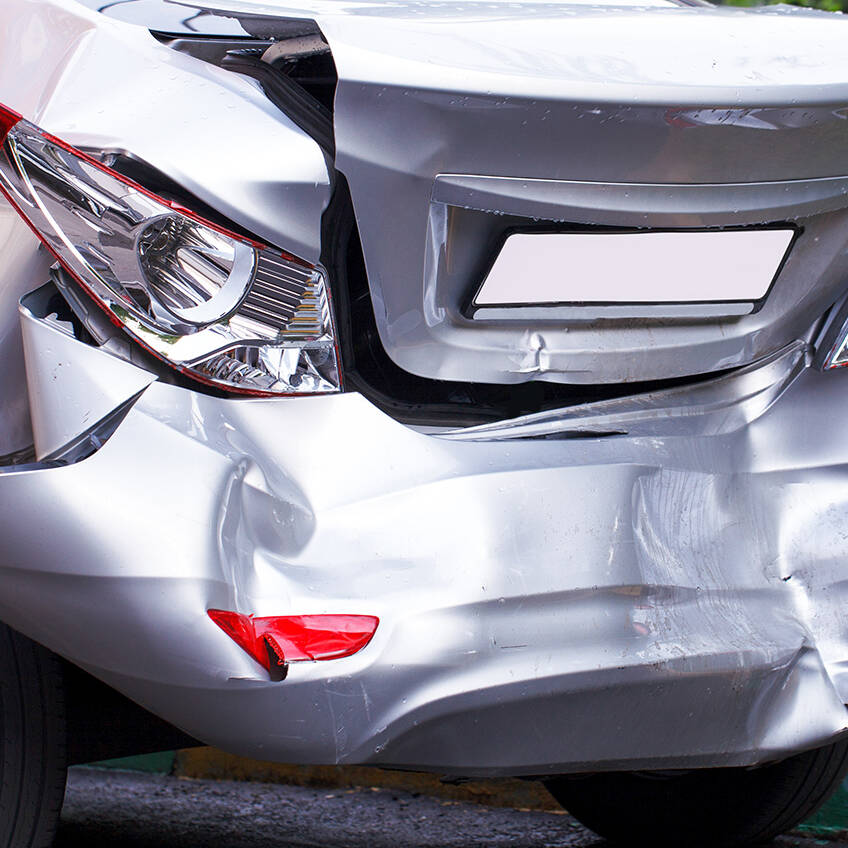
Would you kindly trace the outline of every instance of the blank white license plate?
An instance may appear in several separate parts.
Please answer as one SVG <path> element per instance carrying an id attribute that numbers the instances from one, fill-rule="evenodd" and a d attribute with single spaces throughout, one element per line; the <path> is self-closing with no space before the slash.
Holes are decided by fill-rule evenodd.
<path id="1" fill-rule="evenodd" d="M 766 295 L 786 255 L 796 231 L 789 228 L 710 231 L 559 233 L 514 233 L 509 235 L 474 300 L 473 307 L 587 304 L 679 304 L 759 301 Z"/>

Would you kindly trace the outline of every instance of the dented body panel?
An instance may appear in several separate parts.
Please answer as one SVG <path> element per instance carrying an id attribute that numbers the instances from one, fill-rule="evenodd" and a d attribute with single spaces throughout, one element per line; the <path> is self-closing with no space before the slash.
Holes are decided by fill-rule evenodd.
<path id="1" fill-rule="evenodd" d="M 642 7 L 548 3 L 316 3 L 311 7 L 274 0 L 193 0 L 185 5 L 226 11 L 245 28 L 273 32 L 273 18 L 313 16 L 330 45 L 339 74 L 335 111 L 337 167 L 348 179 L 359 224 L 380 337 L 391 359 L 407 371 L 429 378 L 505 383 L 541 380 L 578 385 L 677 377 L 750 362 L 801 335 L 840 290 L 847 271 L 844 249 L 848 196 L 841 179 L 848 175 L 848 65 L 844 45 L 848 21 L 830 14 L 789 8 L 750 10 L 682 7 L 660 2 Z M 700 320 L 639 311 L 609 316 L 578 311 L 512 316 L 505 320 L 471 320 L 466 306 L 489 266 L 503 231 L 521 227 L 722 227 L 790 222 L 805 229 L 763 308 L 753 314 Z M 805 200 L 822 189 L 831 196 L 809 204 Z"/>
<path id="2" fill-rule="evenodd" d="M 848 446 L 840 426 L 848 413 L 848 373 L 820 371 L 822 329 L 838 310 L 848 269 L 848 72 L 842 23 L 814 13 L 716 11 L 660 5 L 635 9 L 558 4 L 276 4 L 218 0 L 205 4 L 120 3 L 106 17 L 68 0 L 14 0 L 0 31 L 0 101 L 79 148 L 131 153 L 266 242 L 316 263 L 324 257 L 323 217 L 340 173 L 348 181 L 380 339 L 396 365 L 427 378 L 510 384 L 532 380 L 600 384 L 717 373 L 711 378 L 465 428 L 406 426 L 358 393 L 238 400 L 169 382 L 111 342 L 99 344 L 52 312 L 49 257 L 6 204 L 0 202 L 0 454 L 34 446 L 39 462 L 0 465 L 0 618 L 197 738 L 244 755 L 299 763 L 362 763 L 462 775 L 552 775 L 588 771 L 757 765 L 831 742 L 848 731 Z M 596 227 L 712 228 L 788 223 L 801 233 L 762 307 L 745 315 L 603 317 L 577 314 L 477 322 L 462 311 L 490 237 L 501 219 Z M 190 19 L 211 35 L 272 37 L 287 20 L 316 21 L 336 62 L 335 158 L 269 101 L 251 79 L 170 49 L 144 28 L 186 36 Z M 372 640 L 357 654 L 328 662 L 293 662 L 278 682 L 208 618 L 210 608 L 259 616 L 360 613 L 381 621 Z M 716 69 L 708 62 L 710 37 L 735 41 Z M 67 448 L 88 435 L 94 447 L 80 459 Z M 105 67 L 116 75 L 109 88 L 98 84 Z"/>
<path id="3" fill-rule="evenodd" d="M 250 81 L 168 49 L 139 27 L 121 25 L 72 1 L 46 5 L 35 0 L 16 2 L 3 9 L 3 60 L 0 64 L 0 102 L 82 149 L 124 153 L 162 171 L 188 191 L 245 228 L 275 244 L 283 243 L 306 260 L 317 261 L 321 252 L 320 219 L 330 197 L 331 179 L 326 158 L 316 143 L 266 100 Z M 0 351 L 4 365 L 0 381 L 0 456 L 20 450 L 32 442 L 25 399 L 25 383 L 15 303 L 36 281 L 44 282 L 53 259 L 43 252 L 36 255 L 37 241 L 0 196 L 4 275 L 0 304 Z M 274 150 L 284 150 L 286 155 L 271 155 Z M 19 266 L 29 273 L 21 279 Z"/>
<path id="4" fill-rule="evenodd" d="M 824 375 L 806 368 L 806 348 L 797 344 L 759 373 L 714 389 L 736 399 L 717 421 L 705 410 L 678 416 L 674 398 L 655 398 L 654 433 L 542 441 L 474 441 L 420 434 L 391 420 L 358 395 L 283 401 L 227 402 L 155 382 L 146 389 L 108 442 L 95 455 L 70 467 L 0 474 L 3 554 L 1 616 L 198 738 L 240 753 L 281 761 L 379 764 L 469 774 L 540 774 L 606 768 L 669 768 L 757 763 L 827 741 L 848 728 L 846 659 L 845 445 L 833 423 L 846 414 L 846 374 Z M 243 609 L 258 614 L 360 611 L 381 618 L 375 638 L 360 654 L 330 663 L 292 664 L 285 682 L 275 683 L 204 616 L 207 608 Z M 28 343 L 49 353 L 29 365 L 34 373 L 56 367 L 50 356 L 77 361 L 75 339 L 23 312 Z"/>

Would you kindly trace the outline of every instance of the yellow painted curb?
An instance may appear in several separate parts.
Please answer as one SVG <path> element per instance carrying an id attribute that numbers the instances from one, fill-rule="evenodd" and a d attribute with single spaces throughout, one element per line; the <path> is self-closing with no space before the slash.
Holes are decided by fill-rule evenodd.
<path id="1" fill-rule="evenodd" d="M 395 790 L 437 797 L 449 802 L 469 802 L 494 806 L 562 813 L 561 808 L 538 781 L 504 779 L 475 780 L 456 784 L 443 782 L 436 776 L 414 772 L 392 771 L 369 767 L 353 766 L 310 766 L 282 765 L 234 756 L 213 748 L 196 748 L 177 751 L 173 774 L 181 777 L 220 780 L 237 780 L 276 783 L 317 788 L 342 789 L 366 788 Z"/>

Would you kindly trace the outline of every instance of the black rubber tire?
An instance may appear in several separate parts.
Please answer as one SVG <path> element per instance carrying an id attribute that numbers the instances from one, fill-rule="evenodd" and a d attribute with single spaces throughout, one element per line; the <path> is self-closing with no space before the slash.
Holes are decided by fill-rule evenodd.
<path id="1" fill-rule="evenodd" d="M 0 848 L 48 848 L 52 842 L 63 800 L 66 775 L 66 752 L 65 719 L 61 663 L 53 653 L 0 623 L 0 765 Z"/>
<path id="2" fill-rule="evenodd" d="M 559 803 L 585 826 L 611 842 L 628 845 L 675 846 L 722 848 L 762 844 L 793 828 L 814 813 L 838 787 L 848 768 L 848 739 L 806 752 L 776 763 L 754 768 L 699 769 L 681 773 L 604 773 L 575 777 L 561 777 L 546 781 L 546 786 Z"/>

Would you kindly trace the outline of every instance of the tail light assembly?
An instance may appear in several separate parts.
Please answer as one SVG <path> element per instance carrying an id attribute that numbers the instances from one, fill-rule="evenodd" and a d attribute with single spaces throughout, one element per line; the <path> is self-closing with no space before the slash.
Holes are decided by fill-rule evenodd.
<path id="1" fill-rule="evenodd" d="M 328 285 L 323 270 L 296 257 L 220 227 L 184 207 L 157 195 L 0 106 L 0 190 L 70 275 L 122 330 L 158 358 L 189 378 L 233 393 L 264 396 L 327 393 L 341 390 L 338 352 Z"/>

